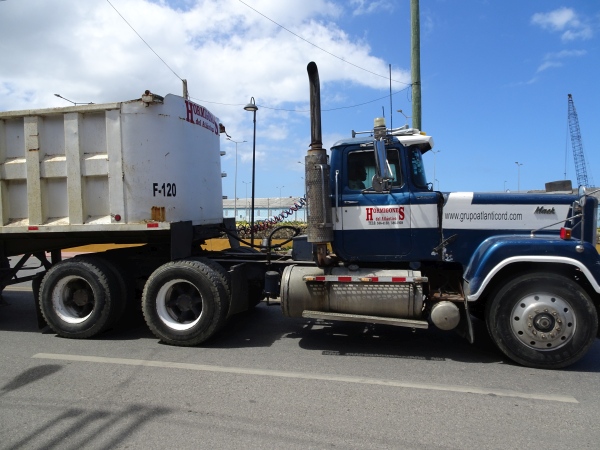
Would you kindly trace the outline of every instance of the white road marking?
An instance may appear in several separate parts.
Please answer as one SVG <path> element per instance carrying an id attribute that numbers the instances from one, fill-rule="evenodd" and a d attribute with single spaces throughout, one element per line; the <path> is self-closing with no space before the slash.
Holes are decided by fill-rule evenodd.
<path id="1" fill-rule="evenodd" d="M 426 390 L 476 394 L 483 395 L 550 401 L 569 403 L 579 403 L 573 396 L 520 392 L 508 390 L 449 385 L 429 384 L 370 378 L 309 373 L 292 372 L 273 370 L 230 367 L 184 363 L 133 359 L 98 357 L 93 356 L 58 354 L 37 353 L 31 358 L 97 363 L 152 367 L 178 369 L 225 373 L 244 375 L 252 375 L 296 379 L 314 380 L 374 385 Z"/>
<path id="2" fill-rule="evenodd" d="M 6 291 L 26 292 L 31 292 L 32 290 L 32 288 L 31 287 L 13 286 L 9 286 L 4 289 Z"/>

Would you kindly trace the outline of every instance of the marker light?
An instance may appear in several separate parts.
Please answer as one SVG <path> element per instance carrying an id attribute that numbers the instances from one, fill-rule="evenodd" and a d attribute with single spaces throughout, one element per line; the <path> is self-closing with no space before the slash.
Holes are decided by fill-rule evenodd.
<path id="1" fill-rule="evenodd" d="M 374 119 L 374 127 L 384 127 L 386 126 L 385 122 L 385 118 L 381 117 L 378 117 Z"/>
<path id="2" fill-rule="evenodd" d="M 571 239 L 572 230 L 570 228 L 566 228 L 562 227 L 560 230 L 560 238 L 564 240 L 568 240 Z"/>

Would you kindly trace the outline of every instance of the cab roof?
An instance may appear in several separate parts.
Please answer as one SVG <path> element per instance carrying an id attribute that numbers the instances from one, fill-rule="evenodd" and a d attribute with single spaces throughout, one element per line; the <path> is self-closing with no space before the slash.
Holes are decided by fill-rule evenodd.
<path id="1" fill-rule="evenodd" d="M 424 153 L 432 149 L 434 145 L 433 137 L 423 134 L 419 130 L 413 129 L 406 129 L 399 133 L 395 130 L 386 136 L 394 141 L 392 142 L 398 142 L 406 147 L 415 145 Z M 339 140 L 332 145 L 332 149 L 341 146 L 356 145 L 358 146 L 373 143 L 374 139 L 372 135 L 371 136 L 347 138 Z"/>

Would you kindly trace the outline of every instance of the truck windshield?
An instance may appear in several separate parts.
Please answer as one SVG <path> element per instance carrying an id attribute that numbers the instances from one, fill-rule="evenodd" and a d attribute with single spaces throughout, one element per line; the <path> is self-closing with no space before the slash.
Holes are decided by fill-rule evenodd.
<path id="1" fill-rule="evenodd" d="M 417 148 L 413 148 L 409 150 L 411 166 L 411 174 L 413 183 L 418 187 L 427 187 L 427 180 L 425 172 L 425 168 L 423 164 L 421 151 Z"/>

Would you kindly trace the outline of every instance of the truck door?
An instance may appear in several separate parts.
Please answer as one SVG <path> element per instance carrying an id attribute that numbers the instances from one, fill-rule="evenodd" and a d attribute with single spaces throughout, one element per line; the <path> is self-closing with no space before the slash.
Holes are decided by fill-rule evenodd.
<path id="1" fill-rule="evenodd" d="M 385 260 L 400 260 L 411 251 L 411 233 L 409 204 L 410 197 L 407 191 L 401 167 L 398 149 L 388 149 L 387 156 L 393 178 L 391 191 L 379 193 L 372 188 L 372 181 L 375 174 L 375 156 L 372 148 L 367 150 L 359 150 L 346 152 L 342 165 L 342 173 L 338 182 L 341 193 L 337 217 L 341 217 L 342 233 L 337 233 L 336 240 L 340 238 L 344 257 L 350 260 L 372 261 Z"/>

